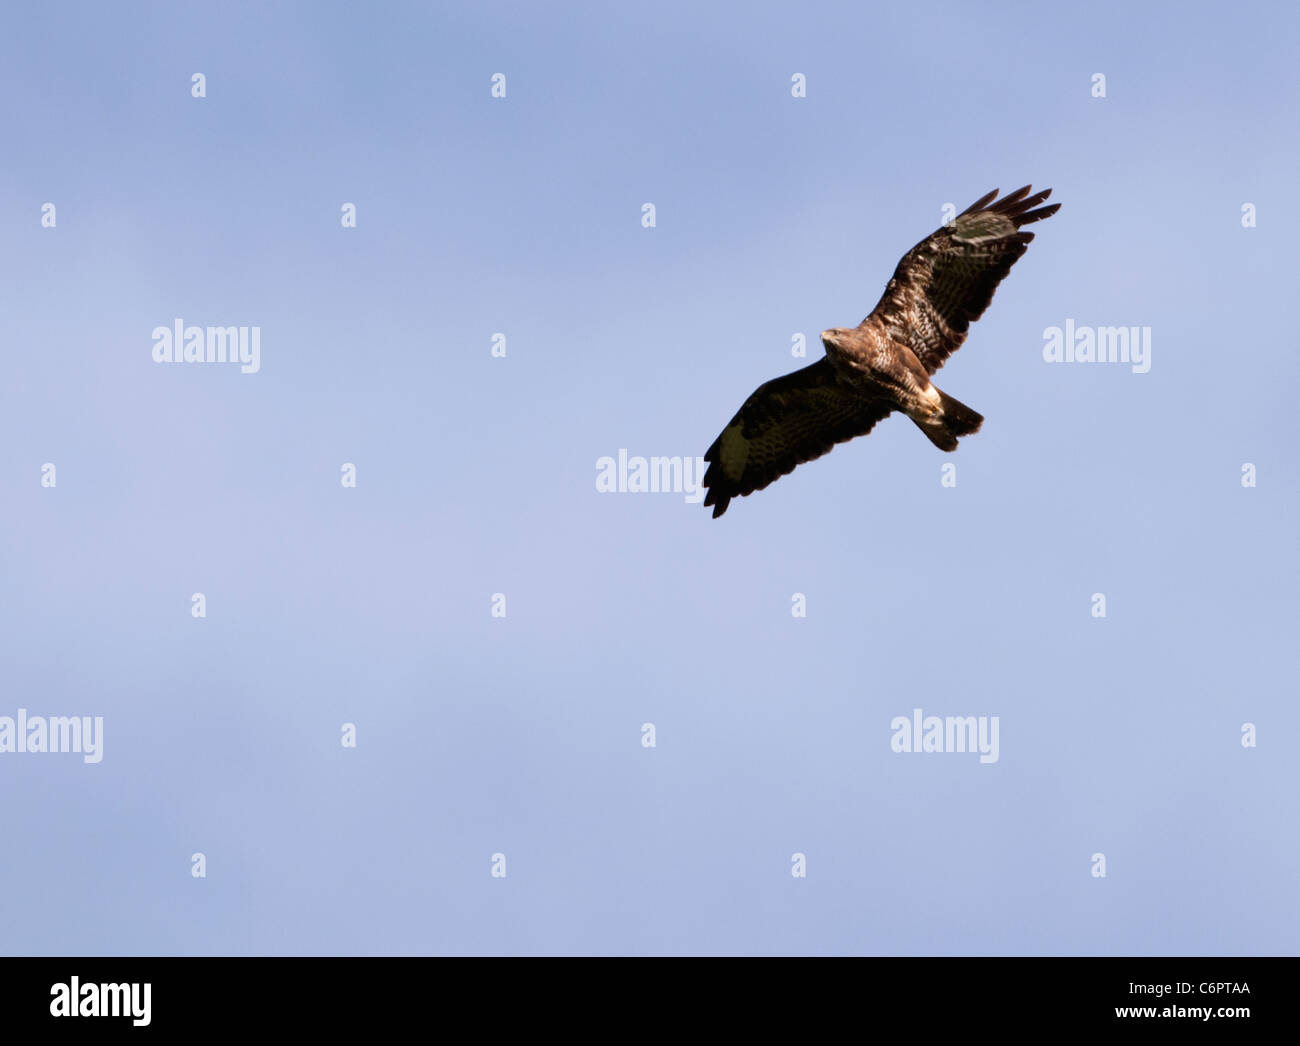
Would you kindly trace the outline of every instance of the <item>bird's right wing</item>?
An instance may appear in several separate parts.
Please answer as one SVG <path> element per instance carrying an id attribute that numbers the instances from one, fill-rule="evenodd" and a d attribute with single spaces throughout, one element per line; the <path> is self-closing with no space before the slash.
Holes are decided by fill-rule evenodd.
<path id="1" fill-rule="evenodd" d="M 887 399 L 872 400 L 846 391 L 837 384 L 830 363 L 824 358 L 814 364 L 761 385 L 748 399 L 703 456 L 709 466 L 702 481 L 708 491 L 703 504 L 714 506 L 713 518 L 723 515 L 732 497 L 744 496 L 764 488 L 799 465 L 821 456 L 838 443 L 866 434 L 895 408 Z"/>
<path id="2" fill-rule="evenodd" d="M 911 348 L 931 375 L 964 343 L 970 323 L 979 319 L 989 305 L 997 287 L 1034 238 L 1034 233 L 1021 231 L 1023 226 L 1052 216 L 1061 205 L 1040 206 L 1050 195 L 1051 189 L 1032 194 L 1028 185 L 995 201 L 997 189 L 981 198 L 954 219 L 915 246 L 901 259 L 879 303 L 862 325 L 877 321 L 893 339 Z"/>

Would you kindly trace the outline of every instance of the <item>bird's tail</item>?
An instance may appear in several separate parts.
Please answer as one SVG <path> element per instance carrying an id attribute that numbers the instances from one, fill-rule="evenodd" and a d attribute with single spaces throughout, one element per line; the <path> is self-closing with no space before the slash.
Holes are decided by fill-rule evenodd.
<path id="1" fill-rule="evenodd" d="M 975 433 L 981 426 L 984 419 L 982 415 L 940 390 L 936 388 L 940 401 L 940 411 L 930 418 L 918 422 L 919 426 L 925 434 L 939 449 L 950 452 L 957 449 L 959 437 Z"/>

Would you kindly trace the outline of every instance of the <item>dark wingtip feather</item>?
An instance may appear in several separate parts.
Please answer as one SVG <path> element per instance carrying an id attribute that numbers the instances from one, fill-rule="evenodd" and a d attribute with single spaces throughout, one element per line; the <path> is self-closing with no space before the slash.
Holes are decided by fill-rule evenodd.
<path id="1" fill-rule="evenodd" d="M 982 211 L 1001 214 L 1011 219 L 1018 226 L 1047 218 L 1059 209 L 1060 203 L 1045 207 L 1038 206 L 1050 197 L 1052 192 L 1050 188 L 1031 194 L 1032 185 L 1026 185 L 988 204 L 997 197 L 997 190 L 982 197 L 968 208 L 962 215 Z"/>
<path id="2" fill-rule="evenodd" d="M 1016 218 L 1016 223 L 1018 227 L 1047 218 L 1056 213 L 1061 207 L 1060 202 L 1049 206 L 1029 211 L 1021 215 Z"/>
<path id="3" fill-rule="evenodd" d="M 995 188 L 981 197 L 969 206 L 959 217 L 975 212 L 982 208 L 997 197 L 999 189 Z"/>
<path id="4" fill-rule="evenodd" d="M 989 210 L 1002 213 L 1007 213 L 1013 210 L 1031 190 L 1032 185 L 1026 185 L 1008 194 L 991 206 Z"/>

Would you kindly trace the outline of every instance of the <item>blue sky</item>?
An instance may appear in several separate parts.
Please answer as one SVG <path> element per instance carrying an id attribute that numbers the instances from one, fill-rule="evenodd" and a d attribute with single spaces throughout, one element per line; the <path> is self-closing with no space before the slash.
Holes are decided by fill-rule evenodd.
<path id="1" fill-rule="evenodd" d="M 6 376 L 0 384 L 0 716 L 103 716 L 104 756 L 0 751 L 0 949 L 10 953 L 341 954 L 512 953 L 1293 954 L 1300 929 L 1296 691 L 1297 346 L 1285 313 L 1294 292 L 1297 13 L 1270 5 L 1086 5 L 570 5 L 57 5 L 7 10 L 0 21 L 0 329 Z M 700 455 L 757 384 L 797 367 L 790 339 L 862 319 L 905 250 L 988 189 L 1029 182 L 1062 202 L 938 382 L 987 421 L 949 457 L 898 416 L 712 519 L 682 494 L 598 493 L 596 461 L 605 455 Z M 154 363 L 151 331 L 174 322 L 260 328 L 261 369 Z M 1151 328 L 1152 369 L 1043 362 L 1044 330 L 1066 324 Z M 937 716 L 999 717 L 1000 755 L 893 752 L 891 721 L 918 708 Z"/>

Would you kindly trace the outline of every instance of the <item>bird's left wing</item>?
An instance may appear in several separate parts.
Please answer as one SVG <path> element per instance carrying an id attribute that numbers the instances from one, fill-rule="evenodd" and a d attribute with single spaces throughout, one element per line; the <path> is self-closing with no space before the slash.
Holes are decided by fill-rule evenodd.
<path id="1" fill-rule="evenodd" d="M 1051 194 L 1050 188 L 1031 195 L 1028 185 L 995 201 L 997 189 L 981 198 L 950 222 L 919 243 L 901 259 L 879 303 L 862 324 L 878 321 L 895 340 L 909 346 L 932 375 L 966 339 L 969 323 L 978 319 L 989 305 L 997 287 L 1034 238 L 1034 233 L 1021 231 L 1023 226 L 1054 215 L 1060 205 L 1040 206 Z"/>
<path id="2" fill-rule="evenodd" d="M 838 443 L 866 434 L 895 408 L 887 399 L 867 399 L 844 390 L 836 382 L 830 363 L 824 358 L 814 364 L 759 386 L 703 456 L 709 466 L 702 481 L 708 491 L 703 504 L 714 506 L 714 519 L 724 513 L 731 499 L 760 490 L 804 462 L 820 457 Z"/>

